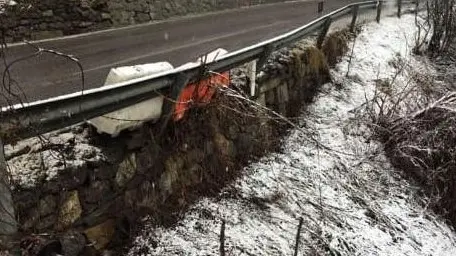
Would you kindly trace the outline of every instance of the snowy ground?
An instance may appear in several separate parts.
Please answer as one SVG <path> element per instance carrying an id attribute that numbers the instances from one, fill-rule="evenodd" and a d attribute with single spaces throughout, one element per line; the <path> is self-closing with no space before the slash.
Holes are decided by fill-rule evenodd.
<path id="1" fill-rule="evenodd" d="M 128 255 L 219 255 L 219 234 L 221 219 L 226 220 L 226 255 L 293 255 L 299 217 L 303 217 L 299 254 L 328 253 L 335 255 L 456 255 L 456 234 L 444 221 L 426 209 L 425 199 L 419 199 L 415 194 L 417 189 L 401 178 L 391 166 L 383 154 L 381 145 L 370 139 L 370 132 L 357 117 L 354 110 L 373 95 L 377 79 L 389 77 L 395 72 L 391 60 L 400 56 L 418 64 L 418 60 L 408 56 L 410 47 L 406 42 L 412 43 L 415 29 L 412 16 L 404 16 L 401 20 L 390 18 L 383 19 L 381 24 L 373 23 L 366 25 L 356 41 L 352 65 L 347 79 L 348 56 L 333 70 L 334 84 L 325 85 L 322 92 L 302 116 L 301 129 L 296 129 L 285 139 L 283 152 L 272 154 L 245 168 L 246 175 L 221 194 L 218 199 L 202 199 L 194 205 L 174 228 L 151 227 L 145 219 L 145 227 L 141 235 L 136 238 Z M 302 130 L 309 131 L 322 143 L 318 148 Z M 405 81 L 407 77 L 399 77 L 398 81 Z"/>
<path id="2" fill-rule="evenodd" d="M 34 188 L 44 182 L 55 179 L 61 171 L 69 170 L 83 166 L 87 161 L 98 162 L 105 157 L 100 149 L 89 144 L 87 130 L 77 126 L 75 127 L 67 128 L 40 136 L 21 141 L 14 145 L 6 145 L 5 150 L 9 172 L 10 172 L 14 188 Z"/>

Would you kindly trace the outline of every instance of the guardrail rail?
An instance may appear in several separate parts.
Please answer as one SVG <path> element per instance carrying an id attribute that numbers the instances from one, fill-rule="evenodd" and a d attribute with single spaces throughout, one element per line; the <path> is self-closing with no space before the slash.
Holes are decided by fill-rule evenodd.
<path id="1" fill-rule="evenodd" d="M 217 60 L 204 65 L 196 64 L 150 76 L 144 77 L 113 85 L 79 92 L 35 102 L 3 107 L 0 112 L 0 140 L 5 144 L 9 143 L 80 123 L 95 117 L 130 106 L 137 103 L 157 96 L 157 90 L 165 90 L 172 91 L 172 87 L 179 87 L 182 82 L 191 82 L 201 77 L 202 69 L 221 73 L 254 60 L 259 60 L 259 68 L 273 51 L 292 44 L 315 32 L 327 29 L 332 22 L 352 14 L 351 28 L 355 25 L 358 14 L 377 8 L 377 21 L 381 12 L 383 1 L 366 1 L 347 5 L 294 30 L 266 41 L 229 53 Z M 400 16 L 400 5 L 414 3 L 410 1 L 398 1 L 398 16 Z M 326 32 L 321 34 L 325 36 Z"/>

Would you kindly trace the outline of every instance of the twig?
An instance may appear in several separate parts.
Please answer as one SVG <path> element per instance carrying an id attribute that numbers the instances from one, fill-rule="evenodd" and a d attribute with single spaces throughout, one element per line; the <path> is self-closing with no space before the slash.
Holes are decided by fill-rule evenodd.
<path id="1" fill-rule="evenodd" d="M 220 256 L 225 256 L 225 224 L 226 226 L 225 221 L 226 220 L 222 220 L 221 228 L 220 233 L 220 249 L 219 247 Z"/>
<path id="2" fill-rule="evenodd" d="M 300 216 L 298 228 L 295 241 L 294 256 L 297 256 L 298 255 L 299 247 L 300 236 L 303 223 L 303 218 L 301 217 Z"/>
<path id="3" fill-rule="evenodd" d="M 352 47 L 350 57 L 348 63 L 347 71 L 346 76 L 347 78 L 349 75 L 350 69 L 352 61 L 352 59 L 354 54 L 354 50 L 357 38 L 357 36 L 355 36 Z"/>

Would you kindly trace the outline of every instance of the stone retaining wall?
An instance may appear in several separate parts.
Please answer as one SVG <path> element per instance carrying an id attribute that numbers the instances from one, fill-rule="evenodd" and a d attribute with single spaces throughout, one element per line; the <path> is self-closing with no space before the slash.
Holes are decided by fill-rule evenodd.
<path id="1" fill-rule="evenodd" d="M 141 216 L 147 216 L 160 225 L 172 225 L 179 217 L 180 212 L 201 196 L 217 196 L 219 191 L 242 173 L 242 167 L 250 161 L 280 147 L 280 140 L 286 133 L 287 126 L 277 121 L 277 116 L 251 103 L 232 98 L 227 94 L 219 93 L 214 102 L 204 108 L 192 109 L 183 120 L 170 126 L 163 135 L 154 125 L 149 124 L 134 132 L 126 133 L 115 139 L 102 135 L 95 135 L 88 126 L 80 126 L 59 131 L 47 140 L 35 138 L 6 148 L 8 162 L 15 186 L 13 195 L 19 220 L 23 247 L 30 245 L 28 251 L 33 253 L 48 248 L 63 248 L 59 252 L 65 255 L 95 255 L 107 249 L 120 248 L 128 239 Z M 297 116 L 300 112 L 300 108 L 312 99 L 321 84 L 330 80 L 329 69 L 322 51 L 305 43 L 300 43 L 291 48 L 275 53 L 265 67 L 264 71 L 258 80 L 260 93 L 256 101 L 287 116 Z M 247 87 L 244 69 L 235 69 L 233 73 L 233 88 Z"/>
<path id="2" fill-rule="evenodd" d="M 17 0 L 18 4 L 14 6 L 7 6 L 5 14 L 0 14 L 0 28 L 5 29 L 7 41 L 35 40 L 87 32 L 115 27 L 166 19 L 171 17 L 215 11 L 252 5 L 288 1 L 285 0 L 163 0 Z"/>

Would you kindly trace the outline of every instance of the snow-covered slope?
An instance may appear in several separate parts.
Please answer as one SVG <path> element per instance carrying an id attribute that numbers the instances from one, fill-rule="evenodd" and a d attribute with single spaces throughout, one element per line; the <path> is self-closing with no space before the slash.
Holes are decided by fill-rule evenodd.
<path id="1" fill-rule="evenodd" d="M 370 132 L 361 119 L 357 120 L 353 111 L 373 95 L 377 78 L 391 77 L 395 71 L 390 62 L 399 56 L 407 57 L 415 31 L 413 17 L 404 15 L 401 20 L 394 18 L 384 18 L 381 24 L 372 23 L 365 26 L 356 41 L 353 58 L 348 78 L 346 78 L 349 56 L 345 57 L 333 71 L 334 84 L 326 84 L 314 103 L 303 113 L 299 126 L 285 139 L 283 152 L 269 155 L 245 168 L 245 176 L 223 192 L 218 199 L 208 198 L 200 199 L 173 228 L 151 227 L 146 220 L 144 229 L 134 242 L 129 255 L 219 255 L 219 234 L 221 219 L 226 220 L 226 255 L 293 255 L 299 217 L 303 219 L 299 255 L 331 252 L 335 255 L 456 255 L 456 234 L 444 221 L 426 209 L 424 200 L 415 195 L 416 189 L 399 177 L 398 171 L 393 169 L 383 153 L 381 144 L 370 139 Z M 309 133 L 321 143 L 317 143 L 309 139 Z M 419 63 L 412 56 L 409 61 Z M 407 78 L 399 77 L 398 82 Z M 407 76 L 406 72 L 399 76 Z"/>

